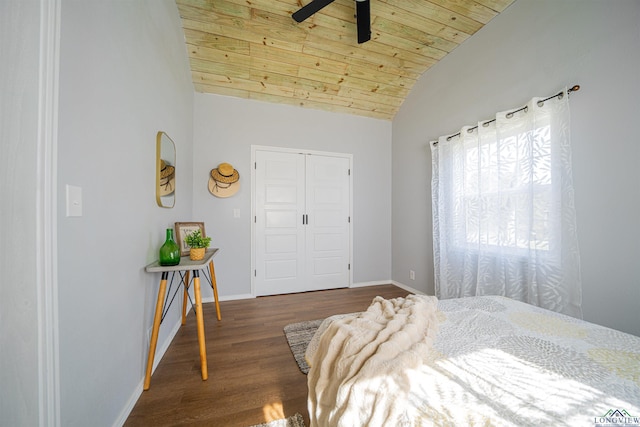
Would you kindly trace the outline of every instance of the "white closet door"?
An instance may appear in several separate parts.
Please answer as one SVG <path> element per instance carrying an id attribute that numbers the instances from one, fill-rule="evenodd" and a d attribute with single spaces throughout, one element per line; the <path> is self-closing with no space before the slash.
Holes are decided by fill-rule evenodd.
<path id="1" fill-rule="evenodd" d="M 255 150 L 255 226 L 254 230 L 255 266 L 254 290 L 257 296 L 299 292 L 349 286 L 350 240 L 350 178 L 349 174 L 350 160 L 345 157 L 275 151 Z"/>
<path id="2" fill-rule="evenodd" d="M 304 235 L 305 231 L 302 221 L 305 203 L 305 173 L 304 156 L 294 153 L 255 151 L 256 167 L 255 173 L 256 221 L 255 233 L 256 261 L 256 295 L 270 295 L 297 292 L 304 290 Z"/>
<path id="3" fill-rule="evenodd" d="M 306 262 L 307 290 L 314 290 L 346 287 L 349 283 L 349 249 L 350 237 L 349 228 L 350 224 L 349 159 L 342 157 L 329 157 L 309 154 L 306 158 L 306 234 Z"/>

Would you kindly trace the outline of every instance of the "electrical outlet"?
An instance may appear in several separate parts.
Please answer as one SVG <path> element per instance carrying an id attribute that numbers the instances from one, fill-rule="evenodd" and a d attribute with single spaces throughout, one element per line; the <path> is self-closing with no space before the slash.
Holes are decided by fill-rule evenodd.
<path id="1" fill-rule="evenodd" d="M 411 270 L 410 269 L 409 276 L 410 280 L 415 280 L 415 271 Z"/>

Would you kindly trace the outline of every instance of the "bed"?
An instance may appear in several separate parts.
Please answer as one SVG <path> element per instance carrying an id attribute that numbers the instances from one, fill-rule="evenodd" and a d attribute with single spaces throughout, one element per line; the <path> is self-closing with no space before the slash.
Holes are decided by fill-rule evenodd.
<path id="1" fill-rule="evenodd" d="M 308 405 L 311 427 L 400 426 L 447 425 L 458 426 L 509 426 L 546 425 L 587 426 L 615 424 L 640 425 L 640 338 L 503 297 L 487 296 L 437 301 L 435 297 L 412 295 L 405 298 L 387 300 L 377 297 L 365 312 L 331 317 L 324 321 L 309 344 L 305 357 L 311 368 L 308 375 L 309 396 Z"/>

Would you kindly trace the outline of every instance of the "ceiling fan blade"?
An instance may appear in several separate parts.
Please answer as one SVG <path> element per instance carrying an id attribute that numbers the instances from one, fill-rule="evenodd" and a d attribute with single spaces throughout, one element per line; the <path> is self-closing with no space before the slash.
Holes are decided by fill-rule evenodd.
<path id="1" fill-rule="evenodd" d="M 335 0 L 313 0 L 307 4 L 297 11 L 292 14 L 292 16 L 295 21 L 300 23 L 326 6 Z"/>
<path id="2" fill-rule="evenodd" d="M 357 40 L 358 44 L 360 44 L 370 40 L 371 36 L 370 23 L 370 0 L 356 0 L 357 33 Z"/>

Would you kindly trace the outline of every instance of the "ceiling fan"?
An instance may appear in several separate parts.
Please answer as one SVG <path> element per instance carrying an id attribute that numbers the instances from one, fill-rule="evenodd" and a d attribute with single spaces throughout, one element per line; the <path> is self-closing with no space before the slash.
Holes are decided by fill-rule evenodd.
<path id="1" fill-rule="evenodd" d="M 371 39 L 370 22 L 370 0 L 355 0 L 356 8 L 357 32 L 357 40 L 359 44 L 366 42 Z M 303 21 L 320 10 L 334 1 L 335 0 L 313 0 L 297 11 L 292 14 L 294 20 L 299 23 Z"/>

